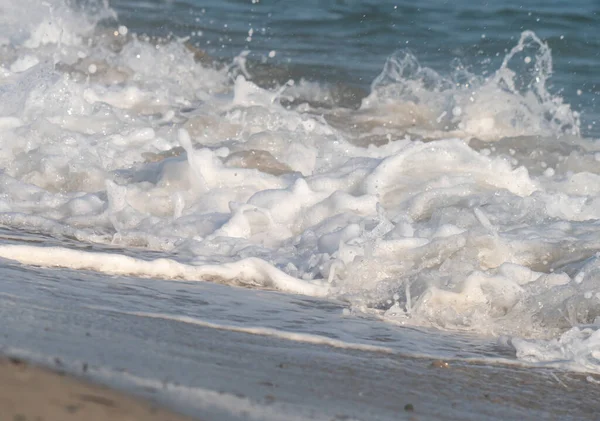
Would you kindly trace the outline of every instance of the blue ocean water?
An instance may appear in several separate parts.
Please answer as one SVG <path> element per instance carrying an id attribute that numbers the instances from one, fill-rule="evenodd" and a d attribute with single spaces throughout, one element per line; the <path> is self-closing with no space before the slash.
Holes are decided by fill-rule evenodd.
<path id="1" fill-rule="evenodd" d="M 555 0 L 508 1 L 475 3 L 465 0 L 451 1 L 431 0 L 415 2 L 387 0 L 362 1 L 318 0 L 301 1 L 203 0 L 172 1 L 150 0 L 112 0 L 111 5 L 119 14 L 120 19 L 135 32 L 161 36 L 190 37 L 190 42 L 214 56 L 230 59 L 247 50 L 255 60 L 292 68 L 293 77 L 324 81 L 343 82 L 367 88 L 380 72 L 387 57 L 398 49 L 409 49 L 423 65 L 431 68 L 443 75 L 449 75 L 459 67 L 482 77 L 494 72 L 525 30 L 534 31 L 552 49 L 553 73 L 549 86 L 551 92 L 558 93 L 582 115 L 582 132 L 594 137 L 600 136 L 600 110 L 597 105 L 600 92 L 597 70 L 600 63 L 600 41 L 596 35 L 600 22 L 600 4 L 593 0 L 570 2 Z M 272 50 L 276 56 L 268 57 Z"/>

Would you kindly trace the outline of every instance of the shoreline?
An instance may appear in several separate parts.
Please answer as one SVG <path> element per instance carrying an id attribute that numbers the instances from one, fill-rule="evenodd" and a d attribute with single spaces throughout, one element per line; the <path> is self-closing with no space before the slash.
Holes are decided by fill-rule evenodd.
<path id="1" fill-rule="evenodd" d="M 532 367 L 460 359 L 471 356 L 496 359 L 507 352 L 494 341 L 406 329 L 358 318 L 342 318 L 339 303 L 257 290 L 244 290 L 211 283 L 172 284 L 160 280 L 117 277 L 109 279 L 92 273 L 5 266 L 0 305 L 2 345 L 0 357 L 0 421 L 150 420 L 204 420 L 241 421 L 251 419 L 271 421 L 392 420 L 416 418 L 421 421 L 557 419 L 566 420 L 596 420 L 600 409 L 597 385 L 580 374 L 554 368 Z M 395 349 L 391 354 L 298 341 L 292 338 L 251 334 L 245 327 L 284 328 L 299 320 L 304 324 L 293 326 L 296 333 L 329 334 L 336 331 L 325 322 L 333 320 L 340 324 L 341 339 L 360 343 L 361 336 L 382 338 L 377 343 Z M 148 314 L 190 315 L 191 319 L 170 317 L 152 318 Z M 86 395 L 109 399 L 112 406 L 100 405 L 99 401 Z M 108 302 L 124 310 L 97 306 Z M 225 324 L 245 329 L 219 329 Z M 419 358 L 417 352 L 438 358 Z M 106 412 L 116 406 L 118 412 Z"/>
<path id="2" fill-rule="evenodd" d="M 26 421 L 74 421 L 78 420 L 93 421 L 191 421 L 194 419 L 168 410 L 157 404 L 89 381 L 63 371 L 53 370 L 19 358 L 0 355 L 0 408 L 2 408 L 1 420 Z"/>

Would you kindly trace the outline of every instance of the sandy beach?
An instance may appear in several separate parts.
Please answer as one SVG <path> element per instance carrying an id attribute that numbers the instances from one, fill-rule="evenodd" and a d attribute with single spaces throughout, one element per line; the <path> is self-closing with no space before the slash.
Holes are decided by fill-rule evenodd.
<path id="1" fill-rule="evenodd" d="M 152 421 L 183 421 L 191 419 L 157 407 L 151 403 L 134 398 L 98 385 L 94 385 L 58 371 L 53 371 L 30 364 L 20 359 L 3 357 L 0 361 L 0 421 L 66 421 L 70 420 L 103 421 L 135 421 L 139 420 Z"/>

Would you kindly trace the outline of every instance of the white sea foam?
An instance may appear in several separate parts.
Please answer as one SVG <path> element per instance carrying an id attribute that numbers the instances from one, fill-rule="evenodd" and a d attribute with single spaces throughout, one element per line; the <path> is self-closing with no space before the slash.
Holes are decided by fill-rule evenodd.
<path id="1" fill-rule="evenodd" d="M 528 340 L 517 338 L 512 339 L 512 344 L 515 348 L 517 352 L 517 357 L 525 361 L 539 363 L 543 363 L 577 371 L 590 372 L 598 372 L 598 367 L 600 363 L 600 334 L 597 327 L 574 327 L 561 335 L 557 338 L 545 341 L 537 340 Z"/>
<path id="2" fill-rule="evenodd" d="M 442 136 L 450 130 L 461 136 L 472 136 L 491 141 L 508 136 L 579 134 L 579 116 L 558 96 L 551 95 L 546 88 L 547 82 L 552 73 L 552 59 L 550 47 L 531 31 L 524 31 L 517 44 L 506 55 L 500 67 L 491 77 L 483 78 L 469 73 L 458 65 L 452 77 L 443 77 L 431 69 L 421 66 L 414 54 L 407 50 L 398 51 L 387 60 L 383 71 L 373 82 L 371 95 L 363 102 L 363 110 L 383 122 L 388 118 L 390 125 L 405 128 L 416 126 L 414 132 L 431 136 Z M 530 61 L 521 60 L 526 55 Z"/>
<path id="3" fill-rule="evenodd" d="M 241 56 L 232 66 L 218 69 L 199 64 L 183 41 L 151 42 L 122 29 L 104 28 L 56 0 L 35 8 L 29 1 L 18 7 L 4 0 L 0 26 L 0 94 L 0 223 L 10 228 L 39 232 L 64 240 L 112 245 L 140 254 L 140 259 L 112 253 L 78 251 L 65 247 L 0 246 L 0 255 L 23 263 L 173 279 L 201 279 L 277 288 L 285 291 L 345 298 L 352 308 L 380 312 L 388 321 L 551 340 L 574 326 L 594 324 L 600 305 L 595 295 L 600 280 L 595 269 L 600 213 L 597 158 L 600 150 L 592 140 L 579 138 L 579 115 L 545 89 L 552 70 L 550 48 L 532 32 L 526 31 L 493 75 L 486 78 L 463 72 L 446 77 L 420 65 L 415 56 L 402 51 L 391 55 L 360 109 L 319 110 L 307 103 L 296 108 L 281 106 L 280 99 L 327 97 L 318 84 L 291 84 L 272 90 L 262 89 L 234 69 L 246 59 Z M 143 255 L 145 251 L 162 253 L 163 259 Z M 111 10 L 101 6 L 99 16 L 111 15 Z"/>
<path id="4" fill-rule="evenodd" d="M 58 247 L 39 247 L 23 245 L 1 245 L 0 250 L 0 256 L 4 258 L 18 261 L 25 264 L 64 268 L 93 270 L 109 274 L 142 276 L 159 278 L 187 280 L 204 280 L 237 282 L 251 286 L 256 285 L 276 288 L 285 291 L 317 296 L 322 296 L 326 294 L 327 288 L 319 283 L 299 280 L 288 275 L 258 258 L 248 258 L 220 265 L 207 265 L 195 266 L 183 264 L 170 259 L 158 259 L 150 261 L 138 259 L 120 254 L 100 253 L 87 252 Z"/>

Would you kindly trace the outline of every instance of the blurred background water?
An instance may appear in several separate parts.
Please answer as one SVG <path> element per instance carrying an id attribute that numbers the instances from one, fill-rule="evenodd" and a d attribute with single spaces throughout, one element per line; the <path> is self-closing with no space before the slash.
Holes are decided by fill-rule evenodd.
<path id="1" fill-rule="evenodd" d="M 135 32 L 156 36 L 190 37 L 190 42 L 213 56 L 230 60 L 244 51 L 249 51 L 249 57 L 257 61 L 287 67 L 292 75 L 311 80 L 346 83 L 367 89 L 372 81 L 381 71 L 385 59 L 396 50 L 408 48 L 424 66 L 430 67 L 445 76 L 460 68 L 482 77 L 497 69 L 505 55 L 516 44 L 523 30 L 532 30 L 549 45 L 552 51 L 554 73 L 549 88 L 552 93 L 559 94 L 582 115 L 582 134 L 594 137 L 600 136 L 598 100 L 600 89 L 596 76 L 600 58 L 600 41 L 596 35 L 600 22 L 600 3 L 592 0 L 569 2 L 554 0 L 509 1 L 476 3 L 464 0 L 450 1 L 431 0 L 415 2 L 387 0 L 356 1 L 348 0 L 265 1 L 251 0 L 196 0 L 176 1 L 154 0 L 112 0 L 110 4 L 118 13 L 120 21 Z"/>

